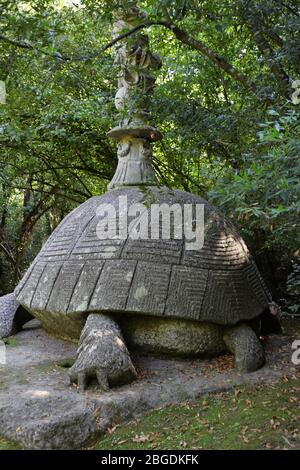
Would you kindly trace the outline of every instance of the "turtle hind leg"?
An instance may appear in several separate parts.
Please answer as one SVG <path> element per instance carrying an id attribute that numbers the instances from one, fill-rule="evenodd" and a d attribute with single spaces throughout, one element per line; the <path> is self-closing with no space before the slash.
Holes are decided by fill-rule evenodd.
<path id="1" fill-rule="evenodd" d="M 248 325 L 243 323 L 225 329 L 224 335 L 223 339 L 229 351 L 235 355 L 235 367 L 241 372 L 252 372 L 262 367 L 265 363 L 265 355 L 263 346 L 252 328 Z"/>
<path id="2" fill-rule="evenodd" d="M 8 337 L 16 333 L 22 329 L 23 325 L 29 321 L 33 318 L 17 301 L 14 294 L 12 293 L 7 295 L 0 297 L 0 339 Z"/>

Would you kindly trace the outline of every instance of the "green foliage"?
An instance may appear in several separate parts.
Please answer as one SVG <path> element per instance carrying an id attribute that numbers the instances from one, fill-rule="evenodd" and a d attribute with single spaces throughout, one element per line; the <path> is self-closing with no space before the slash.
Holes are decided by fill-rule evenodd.
<path id="1" fill-rule="evenodd" d="M 255 254 L 262 252 L 269 256 L 277 249 L 279 265 L 283 262 L 287 265 L 298 249 L 299 215 L 299 111 L 289 103 L 292 91 L 289 84 L 294 79 L 299 78 L 300 22 L 299 8 L 295 2 L 224 0 L 143 0 L 138 4 L 149 13 L 149 21 L 172 22 L 197 42 L 196 46 L 188 45 L 165 27 L 157 25 L 147 29 L 154 50 L 162 56 L 164 65 L 160 71 L 152 99 L 152 119 L 163 132 L 164 140 L 155 146 L 154 165 L 160 184 L 177 187 L 209 197 L 219 205 L 239 224 L 253 244 Z M 0 106 L 0 293 L 11 289 L 50 232 L 71 209 L 91 196 L 104 192 L 116 166 L 116 148 L 105 136 L 116 118 L 113 101 L 116 88 L 117 72 L 113 66 L 113 49 L 101 53 L 101 48 L 109 42 L 114 10 L 128 6 L 131 1 L 83 0 L 77 6 L 63 0 L 7 0 L 0 5 L 0 79 L 6 82 L 7 104 Z"/>
<path id="2" fill-rule="evenodd" d="M 9 440 L 0 437 L 0 450 L 21 450 L 21 446 L 18 444 L 12 441 L 7 441 Z"/>
<path id="3" fill-rule="evenodd" d="M 242 168 L 234 172 L 229 171 L 227 175 L 217 188 L 210 192 L 211 199 L 218 204 L 235 219 L 239 220 L 240 224 L 248 234 L 249 238 L 254 233 L 261 233 L 262 249 L 266 247 L 280 251 L 281 250 L 288 256 L 296 254 L 300 244 L 300 163 L 299 159 L 300 145 L 300 110 L 291 105 L 281 114 L 273 109 L 268 110 L 269 119 L 262 124 L 258 136 L 259 141 L 254 154 L 244 156 Z"/>
<path id="4" fill-rule="evenodd" d="M 292 263 L 292 271 L 289 275 L 287 279 L 287 291 L 290 296 L 289 306 L 288 307 L 291 312 L 295 314 L 299 314 L 300 312 L 300 264 L 299 264 L 294 261 Z"/>

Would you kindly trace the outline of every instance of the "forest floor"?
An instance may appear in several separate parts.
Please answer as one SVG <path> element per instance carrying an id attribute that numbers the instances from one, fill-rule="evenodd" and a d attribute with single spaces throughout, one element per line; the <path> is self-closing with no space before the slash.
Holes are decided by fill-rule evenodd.
<path id="1" fill-rule="evenodd" d="M 159 449 L 234 449 L 300 449 L 300 373 L 295 376 L 283 379 L 271 385 L 237 388 L 229 392 L 215 394 L 211 394 L 193 403 L 171 406 L 167 408 L 150 412 L 145 415 L 137 422 L 133 422 L 115 429 L 96 444 L 95 449 L 107 450 L 144 449 L 150 450 Z"/>
<path id="2" fill-rule="evenodd" d="M 0 450 L 21 450 L 21 446 L 19 444 L 12 442 L 0 437 Z"/>

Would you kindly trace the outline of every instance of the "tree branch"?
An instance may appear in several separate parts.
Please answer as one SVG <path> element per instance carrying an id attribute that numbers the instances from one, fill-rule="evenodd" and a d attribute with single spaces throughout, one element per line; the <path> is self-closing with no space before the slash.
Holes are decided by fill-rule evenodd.
<path id="1" fill-rule="evenodd" d="M 223 70 L 233 78 L 240 83 L 245 87 L 252 90 L 253 92 L 257 91 L 255 84 L 244 74 L 238 70 L 224 58 L 220 56 L 200 40 L 191 37 L 183 30 L 171 23 L 164 22 L 160 22 L 161 25 L 167 28 L 183 43 L 191 47 L 196 50 L 209 59 L 219 68 Z"/>
<path id="2" fill-rule="evenodd" d="M 279 3 L 290 11 L 290 12 L 299 17 L 300 16 L 300 12 L 295 9 L 288 4 L 280 1 Z"/>
<path id="3" fill-rule="evenodd" d="M 279 83 L 284 86 L 283 93 L 288 99 L 290 96 L 290 92 L 289 87 L 290 79 L 288 75 L 285 71 L 280 61 L 276 59 L 276 55 L 271 46 L 264 36 L 264 28 L 259 19 L 255 16 L 254 16 L 252 11 L 246 11 L 245 16 L 245 21 L 247 26 L 252 34 L 253 41 L 255 42 L 261 54 L 264 58 L 274 76 Z"/>
<path id="4" fill-rule="evenodd" d="M 130 36 L 136 32 L 149 26 L 156 23 L 148 22 L 150 23 L 143 23 L 133 28 L 117 37 L 98 50 L 93 53 L 77 56 L 70 56 L 64 55 L 59 52 L 50 53 L 26 41 L 19 41 L 9 38 L 1 33 L 0 34 L 0 40 L 16 47 L 29 50 L 34 50 L 39 52 L 43 54 L 62 61 L 84 61 L 89 60 L 95 58 L 113 46 L 120 41 Z"/>
<path id="5" fill-rule="evenodd" d="M 58 52 L 53 53 L 49 53 L 26 42 L 19 42 L 8 38 L 2 34 L 0 34 L 0 39 L 15 46 L 32 50 L 36 50 L 53 58 L 64 61 L 85 61 L 93 59 L 97 57 L 120 41 L 130 36 L 138 31 L 151 26 L 163 26 L 172 32 L 178 40 L 196 50 L 214 63 L 219 68 L 223 70 L 233 78 L 247 88 L 252 90 L 255 94 L 257 90 L 253 82 L 249 80 L 247 76 L 238 70 L 224 58 L 220 56 L 200 40 L 190 37 L 186 32 L 175 25 L 171 22 L 165 21 L 150 21 L 141 24 L 120 35 L 99 49 L 99 50 L 89 54 L 77 56 L 65 56 Z"/>

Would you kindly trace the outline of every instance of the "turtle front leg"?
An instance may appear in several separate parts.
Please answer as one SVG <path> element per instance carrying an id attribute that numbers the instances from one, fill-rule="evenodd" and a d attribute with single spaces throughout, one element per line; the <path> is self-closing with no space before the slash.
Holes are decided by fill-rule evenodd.
<path id="1" fill-rule="evenodd" d="M 265 355 L 263 346 L 252 328 L 246 324 L 240 324 L 226 328 L 223 339 L 229 351 L 233 353 L 235 357 L 235 367 L 241 372 L 251 372 L 256 370 L 263 366 L 265 362 Z"/>
<path id="2" fill-rule="evenodd" d="M 33 318 L 17 301 L 15 295 L 13 293 L 0 297 L 0 339 L 9 337 L 21 330 L 24 324 L 31 320 Z"/>
<path id="3" fill-rule="evenodd" d="M 110 386 L 117 385 L 121 385 L 132 382 L 137 376 L 136 371 L 132 363 L 128 350 L 126 346 L 120 329 L 116 322 L 108 315 L 100 314 L 90 314 L 87 319 L 85 326 L 81 334 L 76 360 L 69 372 L 70 382 L 78 384 L 80 390 L 85 390 L 88 386 L 89 380 L 96 378 L 100 386 L 103 391 L 108 391 Z"/>

